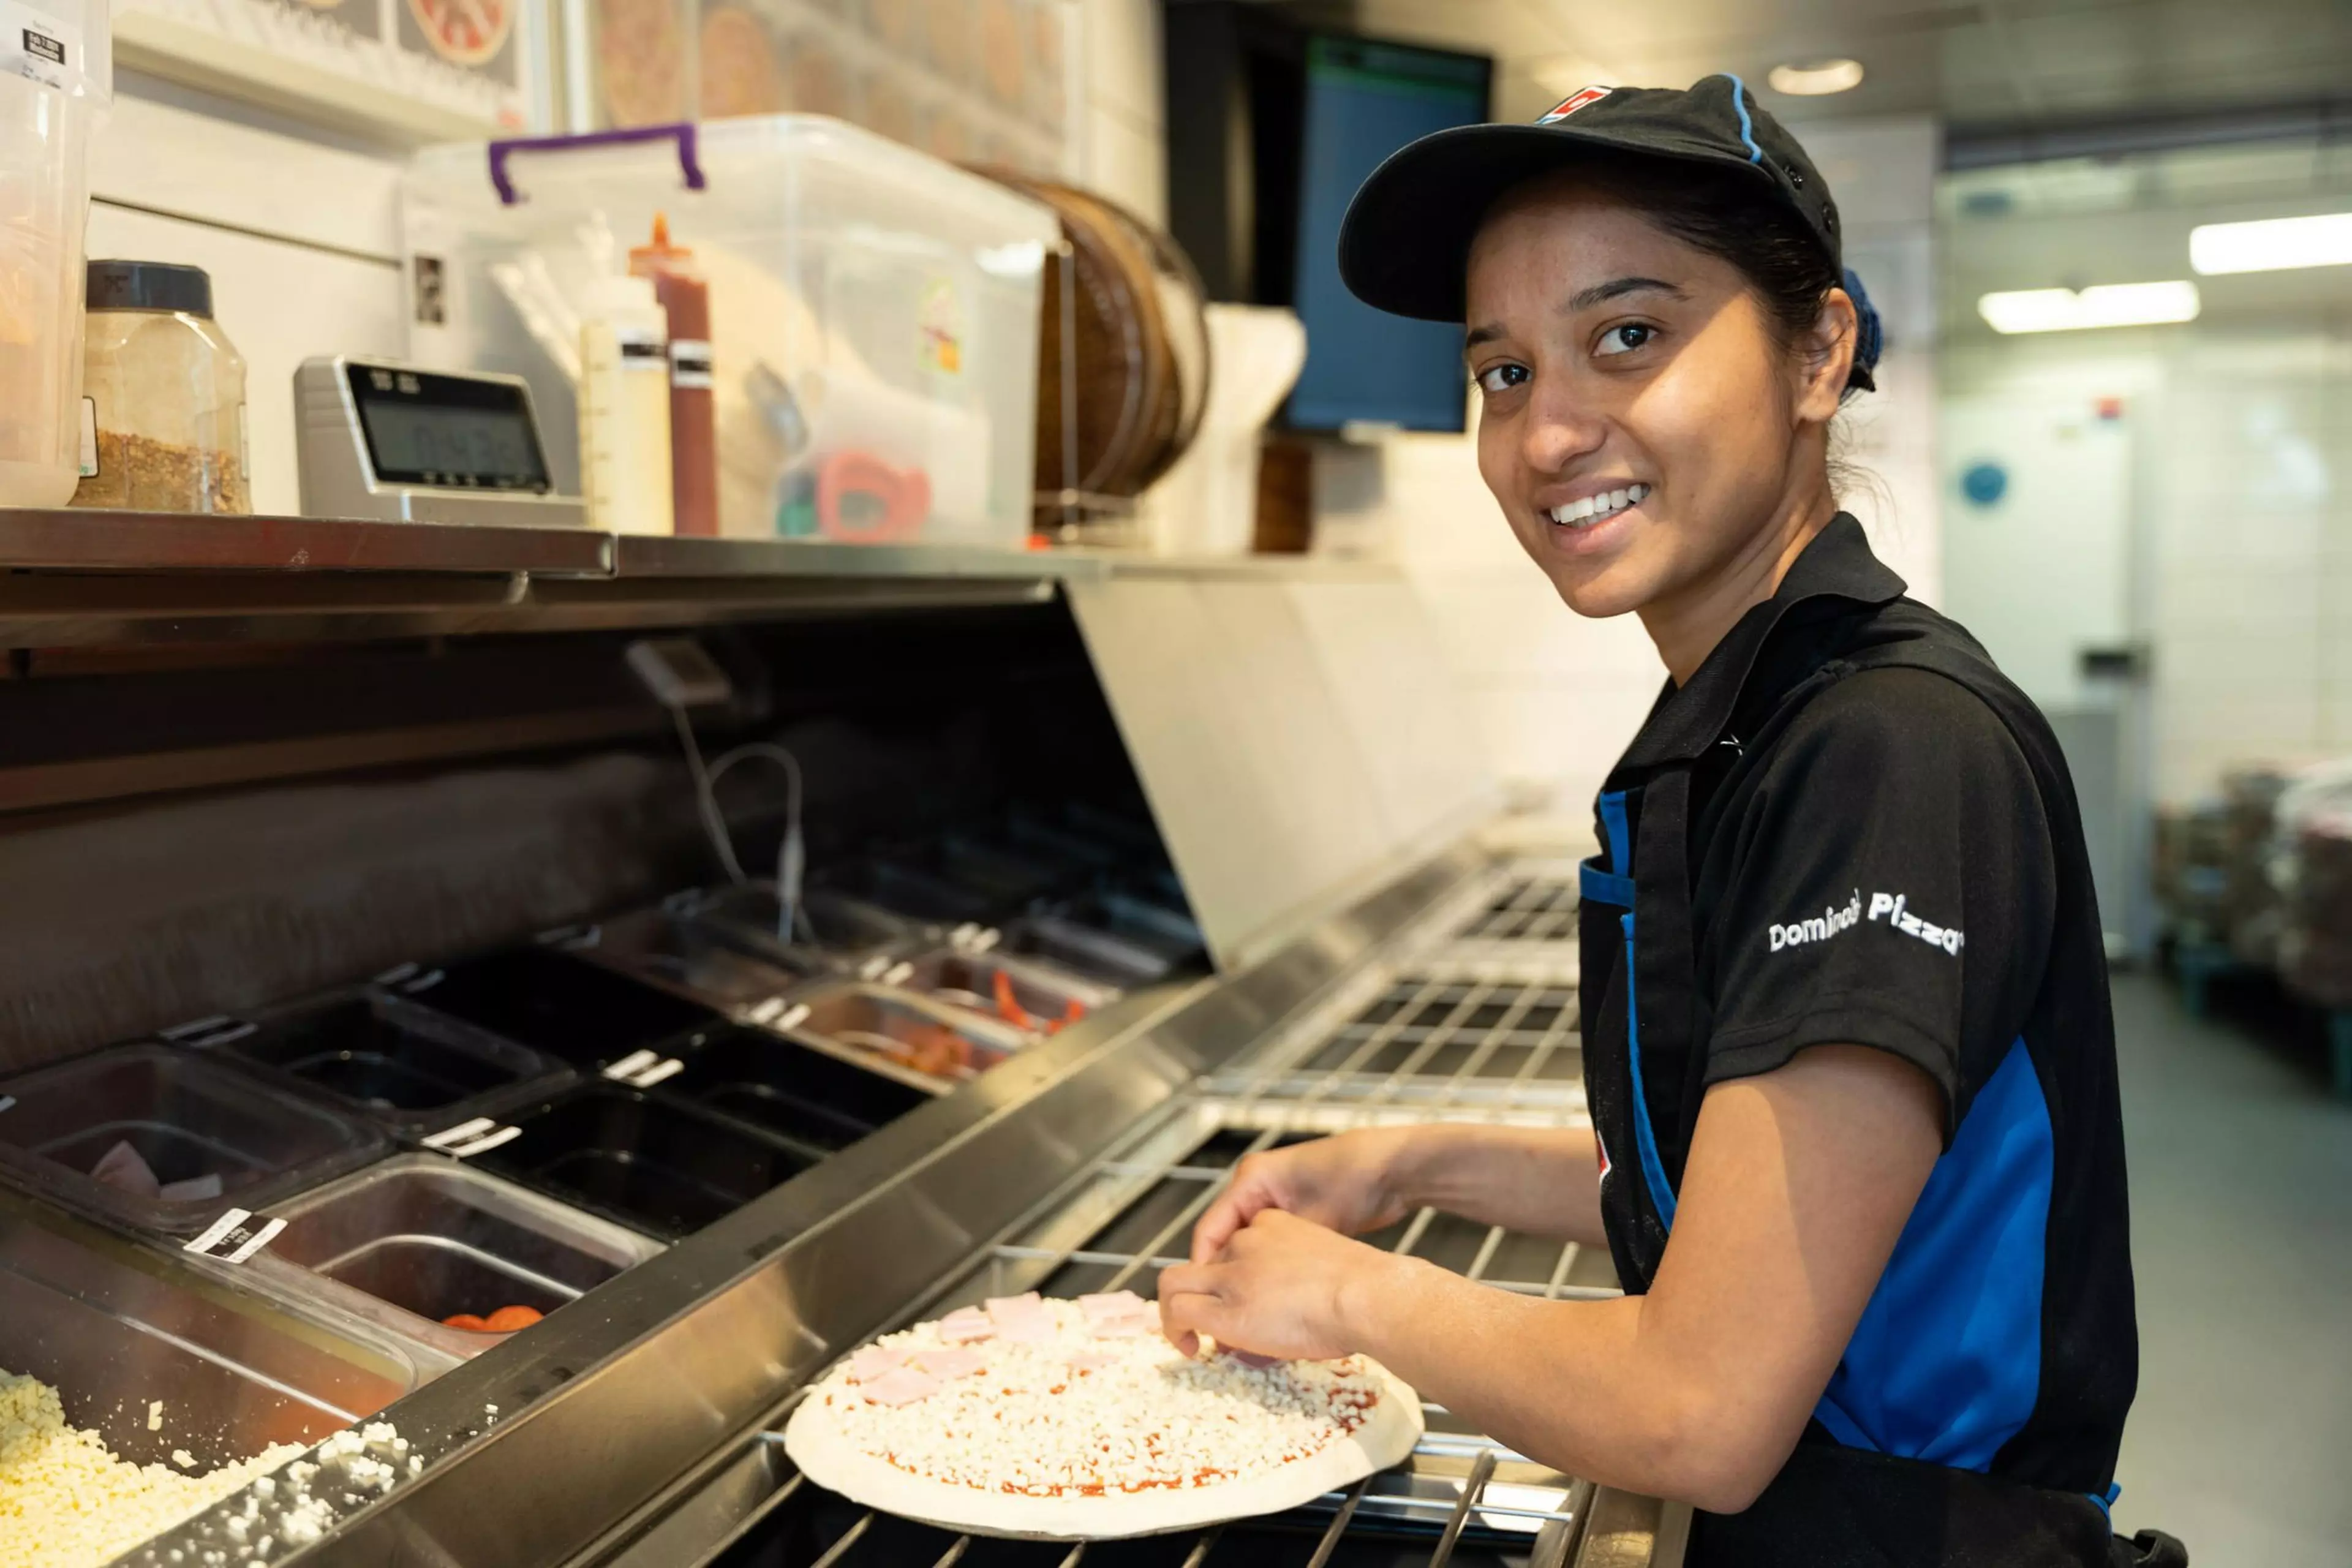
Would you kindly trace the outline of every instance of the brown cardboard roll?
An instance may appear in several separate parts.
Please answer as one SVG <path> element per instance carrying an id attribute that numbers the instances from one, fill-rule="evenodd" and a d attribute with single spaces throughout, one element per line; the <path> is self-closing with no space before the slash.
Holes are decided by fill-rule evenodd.
<path id="1" fill-rule="evenodd" d="M 782 71 L 765 26 L 743 8 L 730 6 L 708 10 L 700 30 L 702 117 L 708 119 L 773 113 L 784 106 Z"/>
<path id="2" fill-rule="evenodd" d="M 1074 490 L 1089 497 L 1132 498 L 1165 471 L 1185 449 L 1198 428 L 1211 369 L 1202 288 L 1192 264 L 1171 238 L 1119 205 L 1089 192 L 996 168 L 986 173 L 1054 207 L 1060 218 L 1069 255 L 1047 259 L 1041 331 L 1036 487 L 1041 495 Z"/>

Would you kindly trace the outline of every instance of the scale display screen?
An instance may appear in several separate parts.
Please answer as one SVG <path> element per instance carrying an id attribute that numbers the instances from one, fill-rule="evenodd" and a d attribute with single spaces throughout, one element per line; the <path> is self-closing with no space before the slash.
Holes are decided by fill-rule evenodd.
<path id="1" fill-rule="evenodd" d="M 546 493 L 553 487 L 524 393 L 513 384 L 355 363 L 347 366 L 349 386 L 377 482 L 398 485 Z"/>

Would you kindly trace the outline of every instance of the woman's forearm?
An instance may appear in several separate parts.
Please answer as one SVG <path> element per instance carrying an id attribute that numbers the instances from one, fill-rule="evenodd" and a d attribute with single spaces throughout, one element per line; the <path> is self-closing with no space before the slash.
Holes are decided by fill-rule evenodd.
<path id="1" fill-rule="evenodd" d="M 1595 1246 L 1605 1245 L 1600 1209 L 1596 1141 L 1591 1131 L 1434 1124 L 1413 1129 L 1390 1178 L 1399 1197 L 1414 1207 L 1432 1207 L 1488 1225 Z"/>
<path id="2" fill-rule="evenodd" d="M 1549 1302 L 1472 1283 L 1433 1266 L 1404 1259 L 1349 1311 L 1349 1327 L 1364 1350 L 1413 1386 L 1422 1396 L 1547 1466 L 1609 1486 L 1719 1509 L 1743 1507 L 1754 1468 L 1746 1434 L 1711 1405 L 1720 1402 L 1672 1363 L 1657 1333 L 1644 1333 L 1643 1298 Z"/>

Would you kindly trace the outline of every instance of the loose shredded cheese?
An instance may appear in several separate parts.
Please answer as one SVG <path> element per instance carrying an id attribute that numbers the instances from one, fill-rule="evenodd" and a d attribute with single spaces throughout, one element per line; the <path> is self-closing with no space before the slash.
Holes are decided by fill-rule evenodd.
<path id="1" fill-rule="evenodd" d="M 302 1452 L 299 1446 L 278 1445 L 248 1460 L 196 1477 L 160 1465 L 135 1465 L 113 1457 L 98 1433 L 68 1426 L 58 1392 L 35 1379 L 0 1373 L 0 1562 L 11 1568 L 97 1568 L 129 1548 L 239 1489 Z"/>
<path id="2" fill-rule="evenodd" d="M 1039 1339 L 998 1337 L 961 1346 L 982 1363 L 980 1373 L 943 1383 L 929 1395 L 894 1405 L 869 1398 L 859 1373 L 880 1369 L 878 1356 L 845 1363 L 813 1391 L 850 1443 L 912 1475 L 949 1484 L 1029 1496 L 1087 1495 L 1198 1487 L 1257 1473 L 1313 1454 L 1362 1426 L 1381 1396 L 1380 1381 L 1359 1358 L 1251 1367 L 1223 1353 L 1189 1360 L 1159 1335 L 1103 1338 L 1101 1315 L 1059 1300 L 1042 1303 L 1053 1332 Z M 877 1342 L 895 1358 L 936 1356 L 949 1338 L 930 1322 Z"/>

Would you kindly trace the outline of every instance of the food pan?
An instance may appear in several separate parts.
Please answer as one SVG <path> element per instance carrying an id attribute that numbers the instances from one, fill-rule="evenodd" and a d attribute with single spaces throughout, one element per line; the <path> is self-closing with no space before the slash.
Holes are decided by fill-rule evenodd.
<path id="1" fill-rule="evenodd" d="M 940 1007 L 912 994 L 869 984 L 839 984 L 810 988 L 796 998 L 794 1030 L 941 1079 L 964 1079 L 997 1064 L 1026 1043 L 1017 1031 L 950 1008 Z"/>
<path id="2" fill-rule="evenodd" d="M 1176 965 L 1172 960 L 1157 950 L 1055 914 L 1038 914 L 1017 921 L 1005 927 L 993 952 L 1035 959 L 1121 989 L 1140 986 L 1165 978 Z"/>
<path id="3" fill-rule="evenodd" d="M 171 1464 L 173 1450 L 185 1450 L 204 1471 L 251 1458 L 275 1443 L 310 1444 L 376 1412 L 455 1363 L 446 1357 L 240 1288 L 13 1198 L 0 1203 L 0 1368 L 36 1378 L 58 1390 L 69 1425 L 99 1432 L 116 1457 L 131 1462 Z"/>
<path id="4" fill-rule="evenodd" d="M 972 1012 L 1034 1038 L 1046 1037 L 1118 998 L 1117 989 L 1041 963 L 991 952 L 971 953 L 951 949 L 940 949 L 892 965 L 875 977 L 881 983 L 920 994 L 936 1003 Z"/>
<path id="5" fill-rule="evenodd" d="M 172 1037 L 225 1053 L 273 1076 L 293 1081 L 403 1132 L 426 1132 L 521 1099 L 542 1098 L 572 1076 L 562 1062 L 381 992 L 362 992 L 247 1021 L 219 1020 L 197 1035 L 174 1031 Z"/>
<path id="6" fill-rule="evenodd" d="M 915 921 L 947 925 L 992 921 L 1018 907 L 994 893 L 958 882 L 929 866 L 908 858 L 886 857 L 857 860 L 826 869 L 823 886 Z"/>
<path id="7" fill-rule="evenodd" d="M 664 1250 L 662 1243 L 450 1159 L 407 1152 L 311 1192 L 275 1211 L 288 1225 L 252 1266 L 269 1288 L 299 1299 L 317 1300 L 463 1360 L 509 1337 L 444 1325 L 443 1320 L 461 1313 L 486 1317 L 501 1306 L 522 1306 L 551 1314 L 604 1281 Z"/>
<path id="8" fill-rule="evenodd" d="M 729 1012 L 741 1012 L 781 995 L 812 977 L 830 973 L 834 965 L 814 948 L 770 943 L 758 952 L 688 916 L 656 908 L 601 923 L 568 950 L 575 954 L 674 987 Z"/>
<path id="9" fill-rule="evenodd" d="M 690 918 L 723 939 L 767 961 L 789 967 L 852 967 L 876 956 L 898 953 L 934 939 L 920 924 L 837 890 L 819 888 L 805 891 L 795 917 L 796 937 L 789 942 L 780 934 L 781 916 L 774 889 L 754 884 L 714 890 L 692 903 Z"/>
<path id="10" fill-rule="evenodd" d="M 69 1206 L 153 1233 L 195 1235 L 231 1206 L 254 1211 L 388 1153 L 391 1141 L 383 1129 L 208 1054 L 157 1043 L 112 1047 L 0 1082 L 0 1171 Z M 89 1173 L 120 1143 L 129 1144 L 162 1184 L 217 1176 L 218 1196 L 142 1197 L 94 1179 Z"/>
<path id="11" fill-rule="evenodd" d="M 684 1068 L 662 1086 L 658 1095 L 689 1100 L 820 1150 L 838 1151 L 935 1097 L 935 1091 L 912 1087 L 806 1045 L 759 1030 L 736 1030 L 709 1044 L 688 1059 Z"/>
<path id="12" fill-rule="evenodd" d="M 675 1054 L 724 1024 L 722 1017 L 704 1005 L 542 943 L 499 952 L 393 981 L 399 992 L 422 1005 L 564 1061 L 576 1068 L 592 1069 L 647 1048 Z"/>
<path id="13" fill-rule="evenodd" d="M 519 1133 L 471 1162 L 564 1201 L 665 1239 L 677 1239 L 715 1221 L 816 1163 L 824 1150 L 791 1144 L 685 1102 L 601 1083 L 580 1087 L 512 1121 Z"/>

